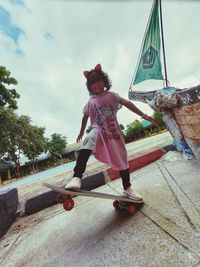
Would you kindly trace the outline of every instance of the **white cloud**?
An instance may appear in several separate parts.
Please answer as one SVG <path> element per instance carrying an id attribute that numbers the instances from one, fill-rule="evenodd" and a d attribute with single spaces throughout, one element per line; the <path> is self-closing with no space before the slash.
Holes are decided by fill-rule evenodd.
<path id="1" fill-rule="evenodd" d="M 101 2 L 83 1 L 69 1 L 37 0 L 21 1 L 17 4 L 12 1 L 5 0 L 0 3 L 11 15 L 13 24 L 20 28 L 24 33 L 19 36 L 18 44 L 14 43 L 12 39 L 7 36 L 0 34 L 0 43 L 1 65 L 6 66 L 19 83 L 17 89 L 21 96 L 19 103 L 18 113 L 30 116 L 34 124 L 46 127 L 47 136 L 55 132 L 68 136 L 68 142 L 74 142 L 79 131 L 83 107 L 88 99 L 88 94 L 85 84 L 85 79 L 82 74 L 83 70 L 94 68 L 97 63 L 101 63 L 104 69 L 109 75 L 113 83 L 113 90 L 127 98 L 128 90 L 137 60 L 152 1 L 105 1 Z M 199 68 L 200 64 L 199 49 L 199 11 L 200 3 L 192 1 L 182 3 L 175 1 L 163 1 L 163 17 L 165 29 L 165 37 L 168 71 L 168 77 L 172 84 L 182 88 L 196 85 L 200 77 Z M 139 117 L 124 108 L 119 113 L 119 120 L 124 126 Z M 162 82 L 152 82 L 141 84 L 141 88 L 147 88 L 151 90 L 162 87 Z M 144 112 L 152 114 L 152 110 L 148 106 L 141 103 L 136 103 Z"/>

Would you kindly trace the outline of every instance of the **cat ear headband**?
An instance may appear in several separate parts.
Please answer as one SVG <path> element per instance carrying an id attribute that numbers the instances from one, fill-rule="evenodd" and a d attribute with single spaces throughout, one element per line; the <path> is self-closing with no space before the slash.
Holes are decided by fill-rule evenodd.
<path id="1" fill-rule="evenodd" d="M 97 64 L 94 69 L 95 70 L 101 70 L 101 64 Z M 89 71 L 84 71 L 83 73 L 86 79 L 88 77 Z"/>

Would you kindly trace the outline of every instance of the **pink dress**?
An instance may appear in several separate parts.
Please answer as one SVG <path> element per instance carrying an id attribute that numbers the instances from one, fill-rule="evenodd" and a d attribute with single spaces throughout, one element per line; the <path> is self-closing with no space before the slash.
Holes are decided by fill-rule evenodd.
<path id="1" fill-rule="evenodd" d="M 96 148 L 94 152 L 95 157 L 100 161 L 110 165 L 113 169 L 118 170 L 124 170 L 128 168 L 128 161 L 127 152 L 125 146 L 124 138 L 120 127 L 117 121 L 117 112 L 121 106 L 119 103 L 120 97 L 118 94 L 109 91 L 105 91 L 98 95 L 92 96 L 91 97 L 88 102 L 84 109 L 84 114 L 89 115 L 92 127 L 97 129 L 96 140 Z"/>

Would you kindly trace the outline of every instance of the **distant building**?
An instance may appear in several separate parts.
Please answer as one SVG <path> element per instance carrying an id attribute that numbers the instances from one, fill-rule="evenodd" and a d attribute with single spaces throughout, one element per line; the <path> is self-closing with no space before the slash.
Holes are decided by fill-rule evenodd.
<path id="1" fill-rule="evenodd" d="M 10 179 L 11 177 L 11 170 L 13 169 L 14 165 L 13 163 L 7 162 L 0 162 L 0 183 L 4 183 L 3 182 Z"/>
<path id="2" fill-rule="evenodd" d="M 146 120 L 141 120 L 140 122 L 143 126 L 145 129 L 151 129 L 152 125 L 153 127 L 152 123 Z"/>

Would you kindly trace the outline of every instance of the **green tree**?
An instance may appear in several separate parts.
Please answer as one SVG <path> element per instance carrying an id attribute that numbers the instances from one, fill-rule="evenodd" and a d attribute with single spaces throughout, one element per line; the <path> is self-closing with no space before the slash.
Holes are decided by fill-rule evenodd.
<path id="1" fill-rule="evenodd" d="M 3 159 L 6 155 L 11 149 L 11 138 L 10 136 L 12 132 L 17 124 L 17 117 L 15 113 L 11 110 L 7 109 L 4 109 L 0 108 L 0 148 L 0 159 Z"/>
<path id="2" fill-rule="evenodd" d="M 66 137 L 60 134 L 55 133 L 51 135 L 50 139 L 48 139 L 47 143 L 48 149 L 53 159 L 53 161 L 57 161 L 58 159 L 62 158 L 63 151 L 65 148 L 67 143 L 66 138 Z"/>
<path id="3" fill-rule="evenodd" d="M 126 127 L 125 132 L 125 139 L 128 143 L 128 141 L 132 141 L 134 138 L 134 127 L 132 123 L 130 125 L 129 123 Z"/>
<path id="4" fill-rule="evenodd" d="M 0 66 L 0 108 L 4 108 L 7 107 L 13 109 L 17 109 L 17 103 L 16 99 L 20 97 L 20 96 L 15 89 L 11 88 L 7 88 L 13 85 L 17 85 L 17 80 L 14 78 L 9 76 L 12 74 L 5 68 L 6 67 Z"/>
<path id="5" fill-rule="evenodd" d="M 24 115 L 19 116 L 11 109 L 6 108 L 4 109 L 0 109 L 0 129 L 1 127 L 0 136 L 0 155 L 1 159 L 5 158 L 14 162 L 15 163 L 16 171 L 15 175 L 18 177 L 20 176 L 20 158 L 23 153 L 26 156 L 33 162 L 33 166 L 38 155 L 45 151 L 46 145 L 46 140 L 44 136 L 45 128 L 31 125 L 31 121 L 29 117 Z"/>
<path id="6" fill-rule="evenodd" d="M 21 176 L 20 171 L 20 158 L 23 152 L 23 145 L 27 136 L 26 131 L 27 127 L 30 123 L 30 119 L 28 116 L 24 116 L 24 115 L 19 116 L 15 113 L 12 110 L 13 118 L 12 116 L 12 120 L 9 121 L 8 127 L 6 130 L 9 144 L 8 157 L 9 159 L 15 163 L 16 171 L 15 173 L 17 178 Z"/>
<path id="7" fill-rule="evenodd" d="M 21 124 L 22 120 L 24 120 L 23 116 L 18 116 L 12 109 L 4 108 L 5 109 L 0 108 L 0 129 L 1 127 L 0 136 L 0 153 L 1 159 L 5 158 L 14 162 L 15 163 L 16 171 L 16 176 L 19 177 L 20 175 L 19 169 L 20 165 L 20 156 L 22 152 L 22 146 L 24 135 L 23 136 L 24 130 L 24 129 Z M 28 117 L 26 117 L 26 122 L 28 119 Z"/>
<path id="8" fill-rule="evenodd" d="M 166 127 L 166 126 L 162 118 L 162 117 L 161 113 L 157 112 L 154 112 L 153 117 L 152 115 L 153 118 L 157 123 L 160 127 L 160 128 L 165 129 Z"/>
<path id="9" fill-rule="evenodd" d="M 136 120 L 135 121 L 129 124 L 125 130 L 125 139 L 128 143 L 128 141 L 132 141 L 142 137 L 145 135 L 144 132 L 144 128 L 140 121 Z"/>
<path id="10" fill-rule="evenodd" d="M 23 141 L 21 145 L 23 152 L 23 153 L 32 163 L 33 169 L 34 171 L 37 167 L 36 164 L 36 160 L 39 155 L 47 151 L 47 142 L 45 136 L 44 137 L 45 132 L 45 128 L 32 125 L 29 123 L 22 125 L 22 129 L 24 129 L 23 134 Z"/>
<path id="11" fill-rule="evenodd" d="M 142 124 L 139 120 L 135 120 L 133 123 L 135 129 L 135 133 L 136 137 L 140 138 L 141 137 L 144 135 L 144 128 Z"/>

